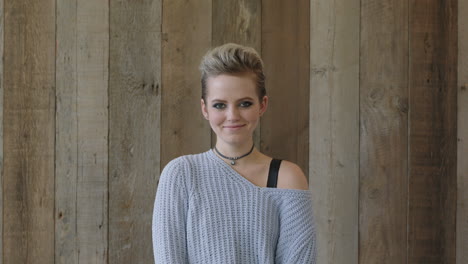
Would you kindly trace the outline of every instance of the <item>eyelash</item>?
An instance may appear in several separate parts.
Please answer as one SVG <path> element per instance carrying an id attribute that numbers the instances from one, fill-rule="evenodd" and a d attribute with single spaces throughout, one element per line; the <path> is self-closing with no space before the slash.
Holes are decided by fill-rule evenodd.
<path id="1" fill-rule="evenodd" d="M 222 103 L 215 103 L 213 106 L 213 108 L 220 110 L 221 110 L 225 108 L 226 108 L 226 104 Z M 253 103 L 248 101 L 244 101 L 239 104 L 239 106 L 243 108 L 247 108 L 253 105 Z"/>

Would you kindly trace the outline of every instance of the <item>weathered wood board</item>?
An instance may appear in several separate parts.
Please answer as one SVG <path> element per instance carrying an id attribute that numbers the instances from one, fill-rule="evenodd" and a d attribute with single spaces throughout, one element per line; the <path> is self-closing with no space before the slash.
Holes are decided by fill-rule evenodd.
<path id="1" fill-rule="evenodd" d="M 78 96 L 77 57 L 81 55 L 78 50 L 77 0 L 70 0 L 57 2 L 56 35 L 57 44 L 56 53 L 56 96 L 57 100 L 56 113 L 56 141 L 55 152 L 56 156 L 55 167 L 55 249 L 55 263 L 79 264 L 78 254 L 79 248 L 77 224 L 77 190 L 79 149 L 78 142 L 78 108 L 77 104 Z"/>
<path id="2" fill-rule="evenodd" d="M 153 207 L 156 190 L 156 185 L 160 169 L 160 129 L 161 47 L 161 1 L 110 1 L 110 19 L 109 102 L 109 256 L 109 263 L 154 263 L 151 230 Z"/>
<path id="3" fill-rule="evenodd" d="M 298 164 L 308 176 L 309 154 L 309 92 L 310 44 L 310 4 L 308 0 L 283 1 L 277 0 L 263 0 L 262 5 L 262 34 L 261 39 L 262 45 L 261 50 L 265 66 L 267 92 L 270 98 L 269 108 L 261 120 L 261 150 L 272 157 L 289 160 Z"/>
<path id="4" fill-rule="evenodd" d="M 57 70 L 58 99 L 57 130 L 57 146 L 56 153 L 58 153 L 56 172 L 57 183 L 56 188 L 56 262 L 61 263 L 107 263 L 108 258 L 108 72 L 109 36 L 108 3 L 100 1 L 70 1 L 58 4 L 57 31 L 57 65 L 61 68 Z"/>
<path id="5" fill-rule="evenodd" d="M 359 50 L 360 2 L 356 0 L 350 1 L 346 0 L 340 1 L 315 0 L 311 2 L 310 57 L 310 121 L 309 125 L 310 135 L 310 160 L 309 164 L 310 184 L 314 199 L 315 218 L 317 227 L 318 257 L 317 262 L 333 264 L 358 264 L 358 240 L 359 144 Z"/>
<path id="6" fill-rule="evenodd" d="M 54 168 L 55 102 L 55 0 L 34 1 L 8 0 L 4 2 L 4 50 L 4 60 L 3 77 L 4 97 L 3 112 L 4 116 L 3 123 L 3 166 L 3 263 L 31 263 L 48 264 L 54 262 Z"/>
<path id="7" fill-rule="evenodd" d="M 408 4 L 406 0 L 391 1 L 387 0 L 362 0 L 361 5 L 360 71 L 360 176 L 359 207 L 359 263 L 365 264 L 384 263 L 406 263 L 407 256 L 406 229 L 407 225 L 408 135 Z"/>
<path id="8" fill-rule="evenodd" d="M 423 9 L 420 1 L 409 0 L 409 110 L 410 116 L 409 131 L 408 220 L 408 263 L 455 263 L 456 191 L 456 109 L 457 65 L 457 27 L 456 0 L 442 1 L 435 0 L 425 1 Z"/>
<path id="9" fill-rule="evenodd" d="M 212 24 L 212 1 L 208 0 L 194 1 L 196 0 L 181 1 L 163 0 L 162 45 L 162 74 L 161 107 L 161 170 L 171 160 L 181 155 L 206 151 L 211 147 L 211 135 L 209 123 L 203 117 L 200 106 L 201 92 L 200 75 L 198 67 L 202 57 L 211 46 Z"/>

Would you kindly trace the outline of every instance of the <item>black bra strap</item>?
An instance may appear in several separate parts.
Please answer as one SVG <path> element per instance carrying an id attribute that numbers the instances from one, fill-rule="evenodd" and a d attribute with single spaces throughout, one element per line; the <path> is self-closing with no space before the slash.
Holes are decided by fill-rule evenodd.
<path id="1" fill-rule="evenodd" d="M 267 187 L 272 188 L 276 188 L 277 186 L 278 173 L 279 171 L 280 165 L 282 160 L 276 159 L 272 159 L 271 163 L 270 164 L 269 172 L 268 176 Z"/>

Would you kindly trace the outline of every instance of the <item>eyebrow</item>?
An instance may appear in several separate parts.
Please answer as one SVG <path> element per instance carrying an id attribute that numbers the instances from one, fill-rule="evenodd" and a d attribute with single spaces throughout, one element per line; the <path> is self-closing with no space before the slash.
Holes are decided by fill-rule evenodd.
<path id="1" fill-rule="evenodd" d="M 245 98 L 241 98 L 236 101 L 250 100 L 254 100 L 253 98 L 249 97 L 243 97 Z M 211 100 L 211 102 L 227 102 L 224 100 L 218 99 L 214 98 L 216 99 Z"/>

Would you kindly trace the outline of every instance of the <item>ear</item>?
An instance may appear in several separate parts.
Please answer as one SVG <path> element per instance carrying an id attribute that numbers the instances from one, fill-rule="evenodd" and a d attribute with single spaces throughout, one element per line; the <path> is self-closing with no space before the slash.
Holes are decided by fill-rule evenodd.
<path id="1" fill-rule="evenodd" d="M 208 113 L 206 105 L 203 99 L 201 99 L 201 110 L 203 115 L 206 120 L 209 120 L 208 115 Z"/>
<path id="2" fill-rule="evenodd" d="M 268 105 L 268 100 L 269 100 L 267 96 L 264 96 L 261 101 L 260 104 L 260 116 L 261 116 L 266 112 Z"/>

